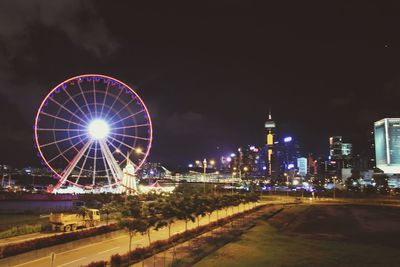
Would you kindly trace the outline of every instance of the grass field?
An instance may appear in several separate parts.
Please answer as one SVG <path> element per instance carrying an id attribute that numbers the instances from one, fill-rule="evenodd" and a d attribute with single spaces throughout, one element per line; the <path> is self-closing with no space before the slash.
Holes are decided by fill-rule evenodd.
<path id="1" fill-rule="evenodd" d="M 47 217 L 40 217 L 40 215 L 32 214 L 0 214 L 0 239 L 27 234 L 39 232 L 50 228 Z"/>
<path id="2" fill-rule="evenodd" d="M 34 214 L 0 214 L 0 231 L 2 231 L 10 228 L 13 226 L 25 224 L 32 224 L 47 223 L 49 219 L 47 218 L 41 218 L 40 215 Z"/>
<path id="3" fill-rule="evenodd" d="M 222 267 L 249 266 L 334 266 L 400 266 L 399 242 L 400 230 L 398 226 L 400 221 L 400 210 L 396 208 L 321 206 L 304 206 L 285 210 L 270 221 L 259 221 L 257 225 L 241 236 L 239 241 L 226 245 L 193 266 L 199 267 L 220 266 Z"/>

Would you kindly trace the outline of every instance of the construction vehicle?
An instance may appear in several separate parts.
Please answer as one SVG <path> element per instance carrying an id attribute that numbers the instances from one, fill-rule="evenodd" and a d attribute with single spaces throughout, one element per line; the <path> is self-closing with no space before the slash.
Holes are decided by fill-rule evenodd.
<path id="1" fill-rule="evenodd" d="M 85 209 L 78 213 L 54 213 L 56 214 L 51 213 L 49 217 L 50 222 L 52 225 L 52 231 L 56 230 L 68 232 L 77 230 L 79 228 L 86 228 L 98 226 L 100 222 L 100 213 L 98 209 Z"/>

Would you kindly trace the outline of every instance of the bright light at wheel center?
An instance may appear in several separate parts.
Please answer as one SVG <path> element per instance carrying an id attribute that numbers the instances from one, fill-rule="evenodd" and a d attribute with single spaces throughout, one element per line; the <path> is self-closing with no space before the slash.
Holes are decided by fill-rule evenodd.
<path id="1" fill-rule="evenodd" d="M 95 119 L 97 120 L 94 120 L 89 124 L 88 131 L 91 137 L 94 139 L 98 140 L 103 139 L 108 136 L 109 132 L 109 126 L 106 121 L 99 119 Z"/>

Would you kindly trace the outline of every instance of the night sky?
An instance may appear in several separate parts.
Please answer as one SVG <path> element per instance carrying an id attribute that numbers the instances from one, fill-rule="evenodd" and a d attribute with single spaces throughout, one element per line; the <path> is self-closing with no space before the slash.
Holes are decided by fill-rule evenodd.
<path id="1" fill-rule="evenodd" d="M 345 141 L 354 143 L 356 151 L 362 151 L 366 145 L 365 138 L 374 121 L 386 117 L 400 117 L 400 85 L 400 6 L 394 1 L 314 1 L 186 1 L 179 3 L 168 1 L 6 1 L 0 2 L 0 162 L 16 166 L 39 165 L 32 139 L 34 117 L 42 99 L 57 84 L 75 75 L 90 73 L 98 73 L 112 76 L 134 86 L 149 108 L 154 124 L 154 139 L 150 160 L 171 164 L 185 164 L 193 160 L 229 153 L 241 145 L 262 145 L 265 139 L 263 126 L 270 106 L 280 132 L 297 138 L 304 151 L 327 155 L 329 135 L 342 135 Z"/>

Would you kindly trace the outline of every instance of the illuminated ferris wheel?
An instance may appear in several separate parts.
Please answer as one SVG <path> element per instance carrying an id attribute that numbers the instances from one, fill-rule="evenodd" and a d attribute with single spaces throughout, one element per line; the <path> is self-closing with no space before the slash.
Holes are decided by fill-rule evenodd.
<path id="1" fill-rule="evenodd" d="M 113 189 L 122 185 L 136 190 L 135 173 L 143 164 L 148 156 L 152 140 L 152 126 L 149 113 L 144 103 L 134 90 L 124 83 L 111 77 L 94 74 L 89 74 L 71 78 L 56 86 L 43 100 L 37 113 L 34 127 L 36 147 L 43 163 L 50 169 L 59 180 L 57 184 L 51 191 L 57 190 L 62 186 L 74 186 L 86 189 L 106 188 Z"/>

